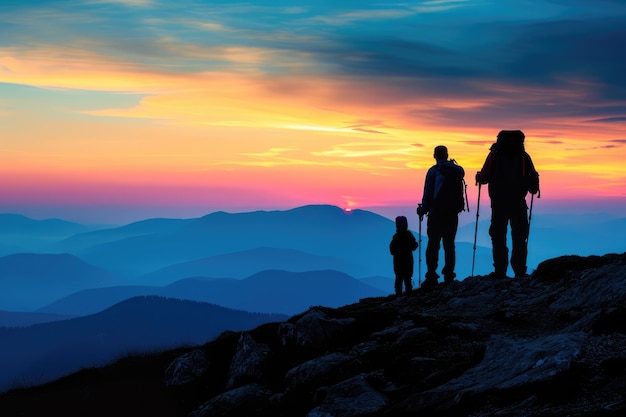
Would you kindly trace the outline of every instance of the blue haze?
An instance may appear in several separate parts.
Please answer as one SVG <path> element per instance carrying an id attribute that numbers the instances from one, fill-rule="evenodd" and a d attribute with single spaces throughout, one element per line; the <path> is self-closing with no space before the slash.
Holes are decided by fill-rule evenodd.
<path id="1" fill-rule="evenodd" d="M 129 353 L 204 342 L 225 330 L 243 329 L 269 321 L 281 320 L 316 305 L 338 307 L 365 298 L 391 295 L 393 288 L 392 261 L 388 246 L 395 229 L 394 219 L 366 210 L 345 211 L 330 205 L 312 205 L 283 210 L 237 213 L 215 212 L 202 217 L 181 219 L 152 218 L 119 226 L 88 226 L 58 219 L 36 220 L 15 214 L 0 215 L 0 357 L 7 362 L 0 390 L 43 382 L 63 375 L 83 366 L 97 366 Z M 561 215 L 536 211 L 532 219 L 528 263 L 531 271 L 544 260 L 563 255 L 598 255 L 625 252 L 626 217 L 580 214 Z M 477 234 L 472 212 L 463 214 L 457 237 L 457 279 L 469 276 L 474 262 L 474 275 L 485 275 L 492 271 L 488 214 L 479 218 Z M 414 284 L 418 285 L 425 271 L 424 250 L 427 240 L 424 221 L 421 246 L 415 253 Z M 145 328 L 171 329 L 144 333 L 138 340 L 127 336 Z M 409 218 L 410 229 L 419 237 L 417 215 Z"/>

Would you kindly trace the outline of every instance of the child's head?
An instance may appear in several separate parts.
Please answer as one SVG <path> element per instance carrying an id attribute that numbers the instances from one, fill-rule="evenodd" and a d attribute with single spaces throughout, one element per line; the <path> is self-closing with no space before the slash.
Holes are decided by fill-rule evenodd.
<path id="1" fill-rule="evenodd" d="M 397 216 L 395 220 L 396 225 L 396 229 L 399 231 L 404 231 L 408 230 L 408 221 L 406 217 L 404 216 Z"/>

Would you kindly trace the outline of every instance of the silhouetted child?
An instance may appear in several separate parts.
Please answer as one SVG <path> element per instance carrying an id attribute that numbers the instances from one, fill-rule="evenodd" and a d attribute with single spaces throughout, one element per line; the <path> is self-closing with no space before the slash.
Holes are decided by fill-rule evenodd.
<path id="1" fill-rule="evenodd" d="M 393 236 L 389 246 L 390 252 L 393 257 L 393 265 L 395 276 L 395 282 L 394 286 L 396 295 L 401 295 L 404 282 L 405 293 L 412 291 L 412 280 L 414 265 L 413 253 L 418 247 L 418 243 L 411 231 L 408 230 L 408 222 L 406 216 L 399 216 L 395 218 L 396 228 L 396 232 Z"/>

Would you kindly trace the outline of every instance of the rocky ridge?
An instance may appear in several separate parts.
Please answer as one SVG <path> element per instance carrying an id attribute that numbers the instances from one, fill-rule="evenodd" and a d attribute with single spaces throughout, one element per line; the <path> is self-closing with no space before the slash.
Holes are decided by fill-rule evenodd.
<path id="1" fill-rule="evenodd" d="M 163 353 L 142 360 L 151 366 L 141 366 L 141 358 L 128 359 L 99 370 L 90 370 L 41 387 L 11 392 L 0 397 L 0 411 L 7 410 L 26 417 L 58 406 L 67 417 L 88 410 L 90 415 L 136 415 L 206 417 L 226 416 L 343 417 L 390 416 L 626 416 L 626 253 L 587 257 L 567 256 L 544 261 L 529 278 L 497 279 L 480 276 L 426 290 L 418 289 L 406 295 L 372 298 L 339 308 L 313 307 L 285 322 L 265 324 L 247 332 L 226 332 L 208 344 Z M 97 398 L 109 398 L 97 404 Z"/>

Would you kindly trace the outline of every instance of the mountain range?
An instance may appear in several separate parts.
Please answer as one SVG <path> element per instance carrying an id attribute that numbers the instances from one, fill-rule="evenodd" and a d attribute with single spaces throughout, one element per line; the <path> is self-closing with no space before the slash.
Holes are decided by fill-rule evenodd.
<path id="1" fill-rule="evenodd" d="M 73 293 L 38 310 L 38 312 L 56 315 L 78 316 L 96 313 L 114 304 L 131 297 L 153 295 L 218 304 L 228 308 L 264 313 L 296 314 L 314 305 L 322 305 L 336 307 L 357 301 L 361 298 L 387 295 L 390 292 L 377 289 L 361 281 L 341 272 L 330 270 L 298 272 L 291 272 L 280 270 L 266 270 L 242 279 L 194 277 L 185 278 L 163 286 L 116 286 L 88 289 Z"/>
<path id="2" fill-rule="evenodd" d="M 17 215 L 0 216 L 0 247 L 4 247 L 4 254 L 27 253 L 70 254 L 89 264 L 106 270 L 124 279 L 125 284 L 163 285 L 192 275 L 225 278 L 242 278 L 265 269 L 283 269 L 291 271 L 334 269 L 358 278 L 373 276 L 393 276 L 388 244 L 395 230 L 394 220 L 363 210 L 345 211 L 335 206 L 312 205 L 281 211 L 259 211 L 240 213 L 215 212 L 199 218 L 187 219 L 148 219 L 117 227 L 97 228 L 54 219 L 37 221 Z M 533 270 L 542 259 L 583 251 L 583 255 L 616 251 L 624 246 L 615 237 L 626 231 L 626 219 L 586 215 L 542 215 L 536 207 L 529 240 L 529 267 Z M 472 275 L 471 264 L 475 263 L 474 274 L 483 274 L 491 271 L 489 229 L 489 217 L 484 209 L 478 225 L 468 219 L 473 213 L 462 213 L 464 221 L 457 234 L 457 276 L 462 277 Z M 425 218 L 424 220 L 421 250 L 422 260 L 427 242 Z M 418 218 L 409 219 L 410 229 L 417 235 Z M 19 233 L 19 249 L 7 250 L 16 240 Z M 45 251 L 42 247 L 42 236 L 46 236 Z"/>
<path id="3" fill-rule="evenodd" d="M 125 226 L 118 230 L 95 231 L 58 242 L 56 253 L 66 252 L 79 257 L 89 263 L 128 276 L 136 276 L 149 273 L 174 264 L 263 247 L 295 250 L 320 256 L 338 257 L 360 269 L 359 274 L 376 275 L 389 270 L 388 262 L 380 266 L 369 259 L 381 260 L 381 255 L 388 255 L 387 246 L 395 228 L 390 220 L 370 212 L 356 210 L 349 213 L 333 206 L 306 206 L 284 211 L 263 211 L 233 214 L 218 212 L 199 218 L 186 221 L 153 220 L 145 227 Z"/>
<path id="4" fill-rule="evenodd" d="M 89 288 L 104 287 L 119 284 L 119 278 L 113 273 L 102 268 L 91 265 L 74 256 L 67 254 L 45 254 L 20 253 L 5 256 L 0 258 L 0 305 L 3 310 L 31 311 L 73 292 Z"/>
<path id="5" fill-rule="evenodd" d="M 50 250 L 50 246 L 70 236 L 97 229 L 102 226 L 89 225 L 85 225 L 59 219 L 53 219 L 35 220 L 19 214 L 7 213 L 0 213 L 0 256 L 8 255 L 13 253 L 39 251 L 44 252 Z"/>
<path id="6" fill-rule="evenodd" d="M 11 345 L 12 352 L 29 352 L 31 343 L 46 343 L 53 335 L 46 326 L 79 329 L 74 320 L 96 317 L 127 302 L 135 309 L 150 308 L 137 300 L 171 300 L 210 305 L 270 317 L 297 314 L 313 306 L 337 307 L 371 297 L 388 296 L 393 290 L 392 260 L 387 247 L 396 228 L 393 220 L 362 210 L 345 211 L 335 206 L 313 205 L 282 211 L 260 211 L 233 214 L 218 212 L 194 219 L 149 219 L 121 226 L 91 226 L 56 220 L 32 220 L 19 215 L 0 215 L 0 296 L 0 325 L 3 331 L 30 335 L 14 339 L 26 346 Z M 531 272 L 545 258 L 576 253 L 587 255 L 624 251 L 624 244 L 616 237 L 626 233 L 626 219 L 568 216 L 542 216 L 536 213 L 531 228 L 529 262 Z M 487 217 L 478 223 L 464 222 L 457 234 L 457 279 L 488 274 L 492 270 Z M 415 253 L 414 286 L 418 287 L 425 270 L 424 252 L 428 240 L 424 224 L 421 246 Z M 178 316 L 174 301 L 161 304 L 162 314 L 155 317 Z M 128 348 L 120 341 L 115 341 L 108 359 L 124 354 Z M 59 364 L 55 376 L 67 372 L 76 364 L 64 367 L 65 359 L 54 359 Z M 21 361 L 34 372 L 47 361 L 38 362 L 35 354 L 32 362 Z M 140 345 L 138 349 L 156 349 L 163 342 L 156 336 L 149 345 Z M 70 331 L 59 330 L 69 340 L 86 343 Z M 94 355 L 82 353 L 81 359 L 98 360 L 97 348 Z M 244 322 L 231 321 L 231 327 L 246 326 Z M 0 356 L 11 358 L 0 344 Z M 410 224 L 413 231 L 418 225 L 416 217 Z M 128 325 L 143 326 L 140 322 L 130 320 Z M 13 377 L 12 384 L 19 382 L 20 377 Z"/>
<path id="7" fill-rule="evenodd" d="M 114 286 L 165 286 L 185 278 L 225 278 L 242 279 L 266 270 L 297 272 L 334 270 L 359 279 L 382 291 L 392 292 L 393 275 L 388 244 L 395 230 L 394 220 L 363 210 L 346 211 L 334 206 L 310 205 L 282 211 L 258 211 L 234 214 L 217 212 L 193 219 L 148 219 L 121 226 L 101 227 L 77 224 L 56 219 L 32 220 L 20 215 L 0 214 L 0 245 L 11 246 L 19 234 L 20 250 L 0 257 L 0 311 L 34 312 L 77 291 Z M 605 216 L 540 214 L 536 208 L 529 240 L 529 271 L 545 258 L 571 254 L 591 255 L 600 252 L 618 252 L 625 247 L 617 236 L 626 233 L 626 219 Z M 479 223 L 464 221 L 457 234 L 457 279 L 492 271 L 488 216 L 484 212 Z M 428 240 L 423 223 L 421 245 L 415 253 L 414 286 L 418 286 L 426 270 L 424 255 Z M 413 231 L 417 225 L 417 216 L 409 221 Z M 474 213 L 461 213 L 467 217 Z"/>
<path id="8" fill-rule="evenodd" d="M 0 328 L 0 390 L 40 384 L 87 367 L 101 366 L 131 354 L 143 354 L 164 349 L 193 345 L 211 340 L 226 330 L 243 330 L 255 327 L 263 323 L 284 320 L 287 315 L 254 313 L 231 309 L 207 303 L 153 296 L 141 296 L 126 299 L 96 314 L 24 327 Z"/>
<path id="9" fill-rule="evenodd" d="M 341 271 L 353 276 L 357 276 L 363 272 L 362 268 L 338 257 L 317 255 L 293 249 L 283 248 L 258 247 L 247 250 L 212 256 L 195 260 L 173 264 L 150 273 L 140 276 L 137 281 L 153 285 L 165 285 L 177 280 L 189 277 L 205 276 L 209 270 L 212 276 L 241 279 L 263 270 L 282 270 L 294 272 L 302 272 L 318 270 L 334 270 Z"/>
<path id="10" fill-rule="evenodd" d="M 162 348 L 167 340 L 174 346 L 216 336 L 220 331 L 244 328 L 250 324 L 274 320 L 304 311 L 312 306 L 319 305 L 337 307 L 357 301 L 362 298 L 381 296 L 387 293 L 343 273 L 331 270 L 323 271 L 291 272 L 277 270 L 265 270 L 243 279 L 191 277 L 179 280 L 165 286 L 113 286 L 84 289 L 61 298 L 34 312 L 0 312 L 0 347 L 0 368 L 4 370 L 0 382 L 0 389 L 25 384 L 34 384 L 75 371 L 80 366 L 105 363 L 134 349 L 149 351 Z M 66 261 L 69 255 L 59 255 Z"/>
<path id="11" fill-rule="evenodd" d="M 507 279 L 477 276 L 428 289 L 420 288 L 406 295 L 367 298 L 338 308 L 316 306 L 283 321 L 268 322 L 244 331 L 225 331 L 208 342 L 147 353 L 129 353 L 107 365 L 85 368 L 59 379 L 28 388 L 14 389 L 0 395 L 0 414 L 9 416 L 36 417 L 49 414 L 70 417 L 99 416 L 206 417 L 243 416 L 271 417 L 316 416 L 369 417 L 374 416 L 483 417 L 505 416 L 518 417 L 618 417 L 626 414 L 626 305 L 626 253 L 584 257 L 571 255 L 542 261 L 530 277 Z M 138 311 L 132 300 L 112 316 L 122 320 Z M 164 325 L 161 330 L 174 333 L 179 327 Z M 129 339 L 152 331 L 150 325 L 146 331 L 127 335 Z M 107 342 L 106 333 L 96 340 Z"/>

